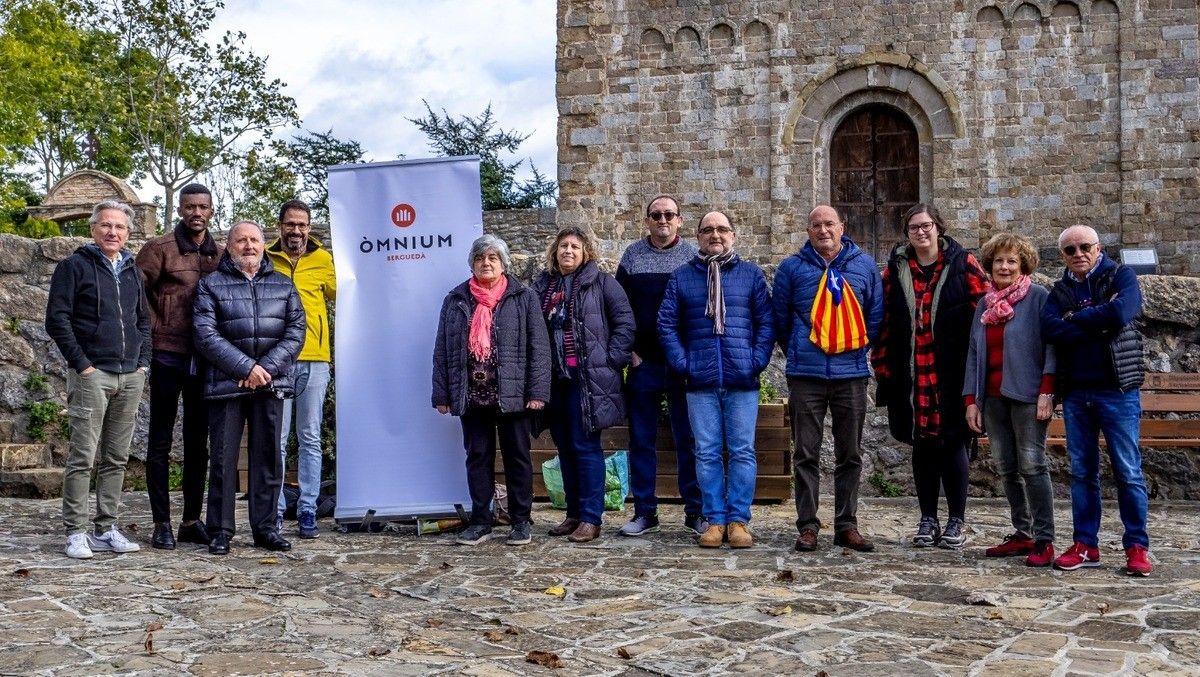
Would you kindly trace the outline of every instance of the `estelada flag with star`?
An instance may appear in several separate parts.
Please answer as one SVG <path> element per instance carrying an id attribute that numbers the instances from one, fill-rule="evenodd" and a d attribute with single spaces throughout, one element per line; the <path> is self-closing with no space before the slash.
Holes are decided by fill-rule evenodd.
<path id="1" fill-rule="evenodd" d="M 832 355 L 863 348 L 868 342 L 864 315 L 860 304 L 851 286 L 847 284 L 845 276 L 837 269 L 831 266 L 824 271 L 811 310 L 811 330 L 809 339 L 827 354 Z"/>

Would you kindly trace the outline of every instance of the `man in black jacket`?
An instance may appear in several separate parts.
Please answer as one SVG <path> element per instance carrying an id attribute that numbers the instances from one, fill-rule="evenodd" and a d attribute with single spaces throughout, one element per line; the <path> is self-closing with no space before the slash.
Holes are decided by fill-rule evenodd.
<path id="1" fill-rule="evenodd" d="M 225 251 L 216 271 L 203 278 L 198 286 L 193 318 L 195 347 L 208 363 L 204 395 L 209 401 L 210 462 L 207 527 L 211 538 L 209 553 L 227 555 L 235 528 L 235 498 L 237 487 L 237 463 L 243 429 L 248 423 L 249 515 L 255 546 L 276 551 L 288 551 L 292 546 L 276 531 L 275 516 L 282 475 L 278 446 L 284 398 L 294 395 L 288 374 L 303 345 L 306 326 L 304 311 L 292 281 L 274 269 L 265 255 L 262 228 L 252 221 L 241 221 L 230 230 Z"/>
<path id="2" fill-rule="evenodd" d="M 124 248 L 134 214 L 127 204 L 105 200 L 96 205 L 89 222 L 94 242 L 83 246 L 56 266 L 52 279 L 44 326 L 66 360 L 70 443 L 63 488 L 63 520 L 68 537 L 65 552 L 70 558 L 91 559 L 93 551 L 132 552 L 141 548 L 125 538 L 115 525 L 134 425 L 150 361 L 150 321 L 141 275 L 130 252 Z M 94 461 L 96 466 L 97 511 L 91 532 L 87 530 L 89 485 Z"/>

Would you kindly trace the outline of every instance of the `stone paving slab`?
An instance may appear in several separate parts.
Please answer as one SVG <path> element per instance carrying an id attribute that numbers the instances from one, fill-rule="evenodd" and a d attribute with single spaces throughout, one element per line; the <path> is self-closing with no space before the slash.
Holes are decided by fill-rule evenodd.
<path id="1" fill-rule="evenodd" d="M 1064 573 L 1025 568 L 1021 559 L 988 560 L 981 550 L 1006 534 L 1007 506 L 1000 500 L 973 500 L 969 508 L 971 542 L 965 550 L 915 549 L 903 544 L 916 516 L 913 499 L 866 499 L 860 511 L 860 525 L 879 547 L 865 555 L 833 547 L 826 531 L 816 553 L 793 553 L 794 513 L 790 504 L 754 507 L 755 548 L 743 551 L 698 549 L 684 528 L 678 506 L 662 507 L 663 532 L 632 540 L 614 535 L 625 516 L 609 512 L 603 540 L 576 546 L 543 534 L 563 516 L 545 505 L 535 506 L 535 540 L 529 547 L 506 547 L 501 537 L 475 548 L 454 545 L 452 535 L 417 536 L 410 525 L 375 534 L 337 534 L 325 519 L 318 541 L 293 540 L 293 552 L 278 555 L 249 547 L 249 536 L 236 536 L 231 556 L 217 557 L 186 543 L 173 553 L 150 550 L 147 496 L 127 493 L 120 524 L 144 550 L 79 562 L 62 555 L 60 502 L 0 498 L 0 675 L 187 675 L 280 674 L 284 675 L 795 674 L 859 675 L 1200 674 L 1200 503 L 1152 504 L 1152 578 L 1124 577 L 1115 506 L 1106 504 L 1101 568 Z M 531 651 L 557 655 L 558 669 L 528 662 Z M 1060 502 L 1056 515 L 1061 535 L 1070 532 L 1069 506 Z M 240 503 L 239 524 L 246 524 L 245 505 Z"/>

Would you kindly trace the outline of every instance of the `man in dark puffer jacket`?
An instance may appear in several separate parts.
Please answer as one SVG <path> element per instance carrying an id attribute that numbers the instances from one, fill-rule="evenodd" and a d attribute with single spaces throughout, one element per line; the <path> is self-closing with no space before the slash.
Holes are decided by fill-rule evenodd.
<path id="1" fill-rule="evenodd" d="M 699 255 L 671 275 L 658 315 L 659 331 L 669 368 L 685 378 L 689 418 L 694 435 L 697 479 L 701 489 L 703 510 L 710 525 L 699 538 L 700 547 L 720 547 L 726 536 L 732 548 L 750 548 L 753 539 L 747 528 L 756 481 L 757 469 L 754 439 L 758 408 L 759 375 L 769 363 L 774 342 L 773 311 L 764 274 L 757 265 L 740 259 L 732 250 L 736 236 L 729 217 L 716 211 L 704 215 L 698 227 Z M 728 473 L 723 458 L 723 448 L 728 446 Z"/>
<path id="2" fill-rule="evenodd" d="M 291 279 L 275 271 L 265 255 L 262 228 L 250 220 L 236 224 L 229 233 L 226 251 L 215 272 L 200 280 L 194 308 L 194 336 L 196 348 L 209 361 L 204 393 L 209 402 L 211 444 L 207 528 L 212 537 L 209 553 L 227 554 L 235 526 L 234 513 L 237 484 L 237 462 L 243 428 L 248 422 L 249 514 L 255 546 L 278 551 L 290 550 L 291 545 L 278 534 L 275 517 L 282 476 L 278 447 L 284 398 L 293 394 L 288 374 L 303 345 L 306 327 L 304 310 Z"/>
<path id="3" fill-rule="evenodd" d="M 1153 568 L 1148 558 L 1147 489 L 1142 470 L 1139 437 L 1141 409 L 1140 394 L 1144 368 L 1141 336 L 1135 322 L 1142 309 L 1142 297 L 1135 272 L 1103 255 L 1097 232 L 1089 226 L 1078 225 L 1065 229 L 1058 240 L 1066 269 L 1062 278 L 1056 282 L 1042 312 L 1042 334 L 1048 342 L 1059 346 L 1057 372 L 1072 476 L 1073 546 L 1055 560 L 1054 567 L 1065 570 L 1099 566 L 1098 532 L 1101 512 L 1099 433 L 1104 434 L 1117 488 L 1117 501 L 1124 528 L 1123 543 L 1127 559 L 1126 574 L 1146 577 Z"/>

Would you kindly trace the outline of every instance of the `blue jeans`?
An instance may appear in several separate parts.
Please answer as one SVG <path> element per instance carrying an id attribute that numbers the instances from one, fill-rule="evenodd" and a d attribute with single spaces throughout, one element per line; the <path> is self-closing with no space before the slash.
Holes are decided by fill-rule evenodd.
<path id="1" fill-rule="evenodd" d="M 748 523 L 750 519 L 750 506 L 755 493 L 757 468 L 755 445 L 755 433 L 758 409 L 758 392 L 753 390 L 712 389 L 687 393 L 689 417 L 696 442 L 695 454 L 697 479 L 701 490 L 704 515 L 712 525 L 725 525 L 735 522 Z M 728 448 L 728 470 L 723 455 L 724 448 Z"/>
<path id="2" fill-rule="evenodd" d="M 583 416 L 580 382 L 577 378 L 569 380 L 555 380 L 552 385 L 551 399 L 546 413 L 551 419 L 550 430 L 552 438 L 558 450 L 567 506 L 567 517 L 600 526 L 604 509 L 605 464 L 599 431 L 589 433 Z"/>
<path id="3" fill-rule="evenodd" d="M 1149 546 L 1146 528 L 1148 495 L 1142 472 L 1139 443 L 1140 393 L 1137 389 L 1123 393 L 1117 390 L 1084 390 L 1069 392 L 1063 402 L 1067 446 L 1072 472 L 1072 505 L 1074 528 L 1073 540 L 1096 548 L 1101 512 L 1099 433 L 1103 431 L 1117 488 L 1118 507 L 1124 527 L 1123 546 L 1127 548 L 1133 545 Z"/>
<path id="4" fill-rule="evenodd" d="M 665 365 L 643 361 L 638 367 L 632 367 L 628 370 L 626 401 L 629 426 L 629 455 L 631 488 L 635 501 L 635 516 L 654 515 L 657 510 L 656 483 L 657 473 L 657 434 L 662 402 L 665 396 L 667 402 L 669 422 L 675 444 L 679 492 L 683 500 L 686 515 L 699 515 L 703 512 L 700 491 L 696 478 L 694 440 L 688 417 L 686 394 L 680 384 L 668 384 Z"/>
<path id="5" fill-rule="evenodd" d="M 322 468 L 321 430 L 325 393 L 330 380 L 330 364 L 323 361 L 298 361 L 293 368 L 292 375 L 298 393 L 294 400 L 284 402 L 280 444 L 281 462 L 281 478 L 286 472 L 286 448 L 293 421 L 293 405 L 295 409 L 295 417 L 298 442 L 298 478 L 301 491 L 296 513 L 316 512 L 316 503 L 321 482 Z M 279 492 L 278 513 L 283 514 L 286 504 L 283 493 Z"/>

